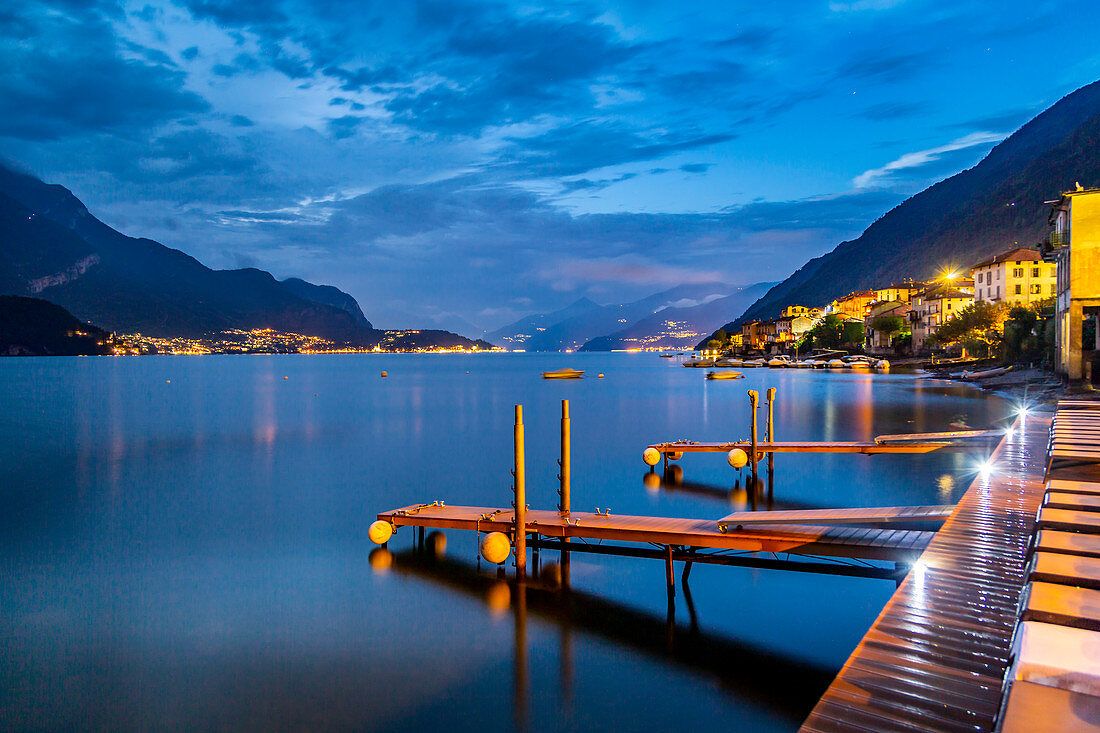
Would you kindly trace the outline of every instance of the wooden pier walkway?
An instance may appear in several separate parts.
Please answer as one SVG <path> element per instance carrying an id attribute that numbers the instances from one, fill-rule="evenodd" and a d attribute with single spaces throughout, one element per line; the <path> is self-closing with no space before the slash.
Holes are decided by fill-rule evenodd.
<path id="1" fill-rule="evenodd" d="M 1018 617 L 1017 608 L 1026 577 L 1027 552 L 1044 492 L 1049 420 L 1034 415 L 1018 419 L 1015 430 L 1003 439 L 990 461 L 998 470 L 976 479 L 864 637 L 802 727 L 802 731 L 989 731 L 994 729 Z"/>
<path id="2" fill-rule="evenodd" d="M 926 547 L 934 534 L 928 531 L 782 524 L 754 526 L 750 529 L 720 529 L 718 520 L 615 515 L 572 511 L 567 517 L 554 510 L 526 510 L 525 515 L 526 533 L 544 537 L 599 541 L 603 540 L 705 549 L 780 553 L 902 562 L 912 562 Z M 515 516 L 512 510 L 489 507 L 447 506 L 437 504 L 415 505 L 379 514 L 377 518 L 393 525 L 508 533 L 514 529 Z"/>
<path id="3" fill-rule="evenodd" d="M 718 531 L 727 532 L 730 527 L 739 528 L 749 525 L 772 524 L 832 525 L 855 524 L 864 525 L 893 524 L 917 522 L 941 522 L 947 519 L 955 509 L 954 505 L 822 509 L 806 510 L 749 511 L 734 512 L 718 520 Z"/>

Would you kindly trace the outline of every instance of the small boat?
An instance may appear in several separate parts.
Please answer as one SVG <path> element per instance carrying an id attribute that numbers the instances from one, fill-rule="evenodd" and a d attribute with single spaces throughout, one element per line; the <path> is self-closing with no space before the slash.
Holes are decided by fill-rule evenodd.
<path id="1" fill-rule="evenodd" d="M 542 375 L 544 379 L 578 379 L 583 377 L 585 371 L 569 368 L 563 368 L 558 370 L 543 372 Z"/>
<path id="2" fill-rule="evenodd" d="M 959 378 L 966 380 L 980 379 L 1002 375 L 1010 371 L 1012 366 L 995 368 L 981 371 L 963 371 Z"/>
<path id="3" fill-rule="evenodd" d="M 827 362 L 827 368 L 846 368 L 848 365 L 843 360 L 839 359 L 832 359 Z"/>
<path id="4" fill-rule="evenodd" d="M 883 359 L 879 360 L 875 363 L 875 368 L 881 370 L 888 371 L 890 367 L 890 361 Z"/>
<path id="5" fill-rule="evenodd" d="M 742 361 L 738 359 L 721 358 L 716 360 L 714 366 L 724 368 L 738 367 L 742 366 Z"/>
<path id="6" fill-rule="evenodd" d="M 702 359 L 692 359 L 682 362 L 682 366 L 686 367 L 705 368 L 715 367 L 715 359 L 704 358 Z"/>
<path id="7" fill-rule="evenodd" d="M 855 355 L 844 358 L 843 360 L 848 368 L 859 369 L 868 369 L 872 367 L 875 361 L 871 358 L 863 355 Z"/>
<path id="8" fill-rule="evenodd" d="M 784 355 L 777 356 L 767 361 L 767 366 L 773 368 L 781 368 L 790 366 L 791 362 L 790 358 Z"/>
<path id="9" fill-rule="evenodd" d="M 729 371 L 723 372 L 717 372 L 711 371 L 706 374 L 706 379 L 711 380 L 721 380 L 738 379 L 743 378 L 744 375 L 740 372 Z"/>
<path id="10" fill-rule="evenodd" d="M 756 359 L 754 360 L 744 360 L 741 365 L 743 367 L 754 368 L 758 367 L 762 367 L 766 365 L 764 359 Z"/>
<path id="11" fill-rule="evenodd" d="M 660 358 L 673 358 L 673 354 L 671 353 L 667 353 L 663 354 L 660 354 Z"/>

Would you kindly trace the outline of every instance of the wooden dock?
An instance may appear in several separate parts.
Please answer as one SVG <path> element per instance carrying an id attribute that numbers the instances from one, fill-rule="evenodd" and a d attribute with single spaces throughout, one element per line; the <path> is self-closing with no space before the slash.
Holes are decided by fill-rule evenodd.
<path id="1" fill-rule="evenodd" d="M 780 524 L 755 526 L 749 529 L 719 529 L 719 520 L 632 516 L 571 511 L 567 517 L 554 510 L 526 510 L 525 515 L 525 534 L 548 538 L 567 538 L 582 541 L 612 541 L 656 545 L 667 547 L 780 553 L 911 563 L 924 550 L 934 533 L 926 531 Z M 399 527 L 406 526 L 508 533 L 515 528 L 515 513 L 511 510 L 489 507 L 446 506 L 438 504 L 416 505 L 378 514 L 378 519 Z"/>
<path id="2" fill-rule="evenodd" d="M 873 455 L 878 454 L 919 454 L 940 450 L 953 444 L 947 441 L 899 443 L 894 444 L 888 443 L 843 441 L 801 441 L 787 442 L 778 441 L 756 443 L 757 454 L 782 453 L 839 453 Z M 715 452 L 726 453 L 734 449 L 741 449 L 751 454 L 752 441 L 714 442 L 675 441 L 648 445 L 662 454 Z"/>
<path id="3" fill-rule="evenodd" d="M 990 461 L 1000 469 L 975 481 L 909 573 L 803 725 L 802 731 L 989 731 L 994 729 L 1017 621 L 1017 606 L 1026 578 L 1026 555 L 1043 495 L 1049 420 L 1034 416 L 1019 419 L 1012 434 L 1003 439 Z"/>
<path id="4" fill-rule="evenodd" d="M 934 505 L 928 506 L 823 509 L 809 510 L 747 511 L 734 512 L 718 520 L 718 531 L 727 532 L 731 527 L 739 529 L 747 525 L 799 524 L 804 525 L 838 525 L 851 524 L 866 525 L 893 524 L 917 522 L 944 522 L 954 510 L 954 505 Z"/>

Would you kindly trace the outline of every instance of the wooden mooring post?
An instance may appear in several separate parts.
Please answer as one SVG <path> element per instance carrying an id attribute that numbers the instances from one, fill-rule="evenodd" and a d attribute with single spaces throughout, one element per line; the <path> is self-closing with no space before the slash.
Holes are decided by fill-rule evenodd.
<path id="1" fill-rule="evenodd" d="M 559 466 L 559 512 L 562 517 L 568 517 L 571 510 L 570 484 L 571 478 L 571 430 L 568 400 L 562 400 L 561 439 Z M 570 558 L 568 550 L 562 550 L 561 555 L 561 586 L 564 590 L 569 588 Z M 569 544 L 569 537 L 564 537 L 563 544 Z"/>
<path id="2" fill-rule="evenodd" d="M 773 387 L 766 390 L 767 404 L 766 442 L 770 444 L 775 443 L 774 426 L 774 403 L 777 390 Z M 774 451 L 769 451 L 767 455 L 767 475 L 769 498 L 771 494 L 773 482 L 774 458 Z"/>
<path id="3" fill-rule="evenodd" d="M 514 554 L 517 580 L 523 581 L 526 576 L 526 534 L 525 469 L 523 410 L 522 405 L 515 405 L 513 490 L 514 488 L 514 515 L 515 519 L 514 534 Z"/>
<path id="4" fill-rule="evenodd" d="M 757 412 L 759 396 L 757 391 L 753 390 L 749 390 L 747 394 L 750 402 L 751 418 L 751 437 L 750 444 L 751 452 L 749 456 L 749 460 L 751 468 L 751 474 L 752 486 L 750 491 L 754 492 L 756 487 L 758 470 L 757 466 L 758 456 L 757 450 L 758 438 L 758 429 Z"/>

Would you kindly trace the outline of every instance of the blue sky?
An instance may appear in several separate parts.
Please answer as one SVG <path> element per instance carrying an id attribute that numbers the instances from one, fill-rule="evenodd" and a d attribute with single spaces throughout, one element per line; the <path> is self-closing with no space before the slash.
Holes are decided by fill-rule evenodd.
<path id="1" fill-rule="evenodd" d="M 852 237 L 906 196 L 979 160 L 995 143 L 1062 96 L 1100 77 L 1099 9 L 1091 3 L 864 0 L 772 3 L 573 2 L 550 5 L 409 0 L 402 2 L 192 0 L 164 3 L 18 2 L 0 9 L 0 157 L 72 190 L 103 220 L 128 234 L 151 237 L 216 267 L 254 266 L 341 287 L 382 327 L 472 324 L 489 329 L 532 311 L 554 309 L 582 296 L 617 303 L 682 283 L 742 284 L 783 278 L 807 260 Z"/>

